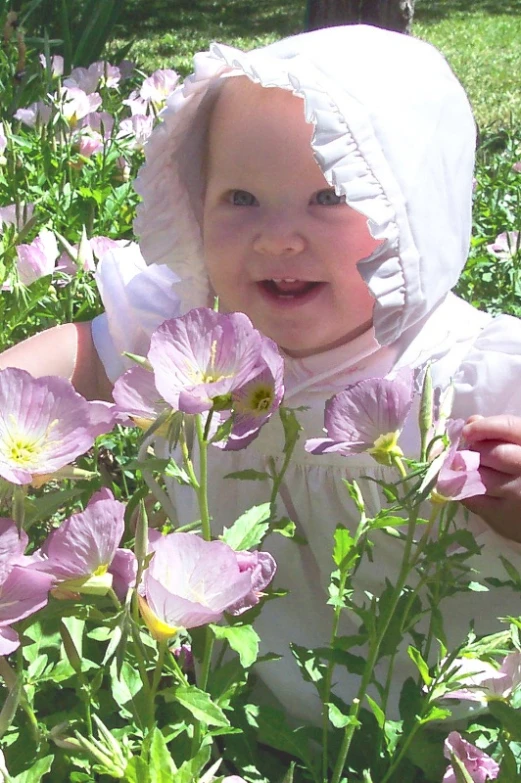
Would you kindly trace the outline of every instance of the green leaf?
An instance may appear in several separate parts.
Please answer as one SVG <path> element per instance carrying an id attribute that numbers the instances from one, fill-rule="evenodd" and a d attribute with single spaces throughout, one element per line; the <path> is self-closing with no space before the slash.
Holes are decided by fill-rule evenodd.
<path id="1" fill-rule="evenodd" d="M 279 409 L 279 414 L 283 427 L 285 438 L 285 443 L 283 449 L 284 453 L 287 454 L 291 452 L 299 438 L 302 428 L 295 414 L 295 411 L 289 408 L 281 407 Z"/>
<path id="2" fill-rule="evenodd" d="M 190 711 L 193 716 L 198 720 L 208 725 L 219 726 L 230 726 L 229 721 L 222 710 L 213 702 L 207 693 L 193 686 L 175 688 L 174 695 L 175 699 L 183 706 Z"/>
<path id="3" fill-rule="evenodd" d="M 423 658 L 421 654 L 417 649 L 412 646 L 408 646 L 407 651 L 408 655 L 415 664 L 425 685 L 429 686 L 432 681 L 432 678 L 429 673 L 429 668 L 426 662 Z"/>
<path id="4" fill-rule="evenodd" d="M 133 757 L 128 763 L 125 769 L 125 775 L 124 780 L 129 783 L 155 783 L 155 780 L 151 778 L 148 764 L 140 757 Z"/>
<path id="5" fill-rule="evenodd" d="M 143 687 L 138 670 L 126 660 L 121 667 L 121 671 L 118 673 L 118 664 L 114 658 L 110 666 L 110 671 L 112 679 L 112 695 L 116 703 L 119 707 L 119 711 L 124 718 L 133 717 L 140 728 L 144 728 L 143 702 Z"/>
<path id="6" fill-rule="evenodd" d="M 223 477 L 226 478 L 244 480 L 254 480 L 263 481 L 269 479 L 269 474 L 265 472 L 259 471 L 252 469 L 246 469 L 244 470 L 238 471 L 227 474 Z"/>
<path id="7" fill-rule="evenodd" d="M 170 460 L 166 468 L 165 469 L 164 474 L 166 477 L 173 478 L 181 485 L 190 486 L 192 483 L 188 474 L 182 467 L 178 466 L 174 460 Z"/>
<path id="8" fill-rule="evenodd" d="M 322 684 L 326 675 L 327 667 L 320 658 L 320 656 L 316 650 L 310 650 L 295 644 L 291 644 L 290 649 L 295 658 L 305 681 L 314 683 L 320 695 L 322 692 Z"/>
<path id="9" fill-rule="evenodd" d="M 12 778 L 12 783 L 40 783 L 42 777 L 50 771 L 54 759 L 54 755 L 49 755 L 38 760 L 27 770 L 17 775 L 16 777 Z"/>
<path id="10" fill-rule="evenodd" d="M 468 584 L 468 588 L 470 591 L 477 592 L 489 592 L 489 588 L 487 586 L 475 581 L 470 581 Z"/>
<path id="11" fill-rule="evenodd" d="M 329 721 L 336 728 L 344 728 L 349 725 L 358 727 L 362 724 L 353 716 L 344 714 L 334 703 L 327 703 Z"/>
<path id="12" fill-rule="evenodd" d="M 274 521 L 271 525 L 271 531 L 278 533 L 283 536 L 289 538 L 295 538 L 296 524 L 292 520 L 287 517 L 283 517 L 278 520 Z M 297 543 L 307 543 L 303 537 L 299 536 Z"/>
<path id="13" fill-rule="evenodd" d="M 176 767 L 173 761 L 162 733 L 159 729 L 154 728 L 150 742 L 149 767 L 149 773 L 154 783 L 171 783 L 173 774 L 176 772 Z"/>
<path id="14" fill-rule="evenodd" d="M 257 659 L 258 655 L 260 638 L 251 625 L 237 626 L 223 626 L 211 625 L 212 630 L 217 639 L 226 639 L 231 648 L 238 653 L 241 664 L 245 669 L 250 667 Z"/>
<path id="15" fill-rule="evenodd" d="M 342 571 L 344 571 L 352 561 L 354 555 L 356 558 L 356 549 L 353 553 L 355 542 L 348 529 L 340 525 L 335 530 L 334 539 L 333 559 L 338 568 Z"/>
<path id="16" fill-rule="evenodd" d="M 375 717 L 379 727 L 383 729 L 385 725 L 385 714 L 381 708 L 372 697 L 366 694 L 366 699 Z"/>
<path id="17" fill-rule="evenodd" d="M 224 528 L 221 538 L 226 543 L 233 549 L 237 551 L 245 550 L 257 545 L 261 542 L 269 527 L 269 520 L 271 508 L 270 503 L 265 503 L 258 506 L 254 506 L 237 519 L 230 529 Z"/>
<path id="18" fill-rule="evenodd" d="M 271 707 L 248 704 L 244 707 L 244 714 L 248 723 L 254 730 L 259 742 L 291 755 L 302 760 L 311 771 L 314 766 L 313 755 L 309 748 L 310 739 L 313 735 L 313 731 L 307 727 L 292 728 L 287 724 L 285 715 L 281 711 Z"/>
<path id="19" fill-rule="evenodd" d="M 520 742 L 521 740 L 521 716 L 520 712 L 512 707 L 507 702 L 500 700 L 492 699 L 488 701 L 488 708 L 491 714 L 500 722 L 502 726 L 508 733 L 511 739 Z"/>

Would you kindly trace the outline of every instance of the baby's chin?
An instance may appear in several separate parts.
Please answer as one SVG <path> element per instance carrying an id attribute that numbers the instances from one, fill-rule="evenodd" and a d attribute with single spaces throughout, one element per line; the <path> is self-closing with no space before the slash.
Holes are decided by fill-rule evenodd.
<path id="1" fill-rule="evenodd" d="M 369 319 L 352 330 L 348 333 L 331 342 L 296 346 L 284 346 L 279 343 L 279 348 L 284 354 L 293 359 L 304 359 L 316 355 L 322 354 L 347 344 L 373 328 L 373 320 Z"/>

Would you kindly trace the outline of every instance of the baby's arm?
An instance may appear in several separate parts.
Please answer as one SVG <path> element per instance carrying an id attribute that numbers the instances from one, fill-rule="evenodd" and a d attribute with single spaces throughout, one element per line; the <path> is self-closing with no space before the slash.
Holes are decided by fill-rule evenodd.
<path id="1" fill-rule="evenodd" d="M 463 503 L 467 508 L 481 517 L 497 532 L 509 539 L 521 542 L 521 417 L 510 415 L 496 415 L 488 417 L 474 416 L 469 418 L 463 431 L 464 436 L 470 448 L 480 453 L 480 473 L 487 490 L 486 494 L 466 499 Z"/>
<path id="2" fill-rule="evenodd" d="M 13 367 L 24 369 L 36 377 L 55 375 L 71 380 L 77 391 L 88 399 L 99 399 L 112 401 L 111 389 L 112 385 L 108 379 L 93 343 L 90 321 L 53 327 L 30 338 L 0 354 L 0 368 Z"/>

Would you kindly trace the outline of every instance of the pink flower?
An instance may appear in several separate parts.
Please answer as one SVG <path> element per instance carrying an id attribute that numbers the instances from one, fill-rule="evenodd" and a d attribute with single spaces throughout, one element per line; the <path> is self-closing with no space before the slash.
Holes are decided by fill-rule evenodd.
<path id="1" fill-rule="evenodd" d="M 20 120 L 24 124 L 30 127 L 45 125 L 50 121 L 52 113 L 52 108 L 42 101 L 38 101 L 25 108 L 21 108 L 16 111 L 13 118 Z"/>
<path id="2" fill-rule="evenodd" d="M 148 112 L 148 103 L 145 99 L 141 97 L 137 91 L 133 91 L 126 100 L 122 101 L 122 103 L 130 108 L 131 116 L 138 115 L 146 116 Z"/>
<path id="3" fill-rule="evenodd" d="M 136 67 L 135 63 L 131 61 L 127 60 L 122 60 L 117 66 L 120 72 L 121 80 L 125 80 L 129 78 L 134 74 Z"/>
<path id="4" fill-rule="evenodd" d="M 120 597 L 124 598 L 128 589 L 135 581 L 137 570 L 135 557 L 132 551 L 118 548 L 124 532 L 124 504 L 115 500 L 109 489 L 103 489 L 93 495 L 85 510 L 72 516 L 51 533 L 35 556 L 35 567 L 53 576 L 54 584 L 60 585 L 62 591 L 104 594 L 113 586 Z M 115 566 L 115 574 L 117 578 L 113 581 L 112 566 Z"/>
<path id="5" fill-rule="evenodd" d="M 157 418 L 172 408 L 161 397 L 156 388 L 153 373 L 140 366 L 136 366 L 128 370 L 116 381 L 113 391 L 113 398 L 119 410 L 131 418 L 134 423 L 143 430 L 147 430 Z M 165 428 L 158 428 L 157 435 L 167 435 Z"/>
<path id="6" fill-rule="evenodd" d="M 413 396 L 413 374 L 409 368 L 404 368 L 393 378 L 371 378 L 351 385 L 328 401 L 325 407 L 325 427 L 328 437 L 308 440 L 305 445 L 306 451 L 316 454 L 337 452 L 346 456 L 364 452 L 370 453 L 376 461 L 382 464 L 391 464 L 393 456 L 404 455 L 397 444 L 399 436 L 411 407 Z"/>
<path id="7" fill-rule="evenodd" d="M 120 123 L 119 130 L 117 134 L 117 139 L 124 139 L 128 140 L 128 145 L 130 149 L 141 150 L 152 133 L 154 120 L 153 116 L 146 116 L 142 114 L 134 114 L 131 118 L 127 118 Z"/>
<path id="8" fill-rule="evenodd" d="M 511 260 L 516 253 L 519 252 L 521 241 L 521 236 L 519 231 L 507 231 L 498 235 L 494 243 L 487 245 L 488 251 L 501 261 L 504 262 Z"/>
<path id="9" fill-rule="evenodd" d="M 504 657 L 499 669 L 490 663 L 472 658 L 458 658 L 454 660 L 451 671 L 460 684 L 458 688 L 444 694 L 443 698 L 457 699 L 485 703 L 490 698 L 507 698 L 521 685 L 521 654 L 518 650 Z"/>
<path id="10" fill-rule="evenodd" d="M 18 245 L 16 249 L 17 255 L 17 267 L 19 279 L 23 285 L 28 286 L 43 276 L 50 275 L 54 271 L 56 260 L 59 254 L 56 237 L 50 230 L 43 229 L 36 238 L 29 244 L 24 244 Z"/>
<path id="11" fill-rule="evenodd" d="M 223 447 L 227 450 L 236 450 L 246 447 L 258 434 L 261 428 L 269 419 L 273 413 L 280 405 L 284 394 L 283 375 L 284 370 L 283 361 L 275 344 L 265 337 L 261 349 L 261 358 L 262 362 L 260 370 L 253 378 L 237 388 L 232 393 L 232 413 L 233 423 L 230 435 Z"/>
<path id="12" fill-rule="evenodd" d="M 98 109 L 102 101 L 101 96 L 97 93 L 88 94 L 82 90 L 75 87 L 68 87 L 63 90 L 61 101 L 58 106 L 61 114 L 67 121 L 70 127 L 74 128 L 82 118 Z"/>
<path id="13" fill-rule="evenodd" d="M 75 137 L 75 145 L 80 155 L 86 158 L 91 158 L 95 153 L 102 152 L 105 146 L 105 142 L 102 136 L 95 131 L 84 128 L 83 127 L 80 132 Z"/>
<path id="14" fill-rule="evenodd" d="M 232 605 L 228 607 L 227 611 L 235 615 L 239 615 L 258 603 L 264 589 L 269 585 L 273 578 L 276 570 L 276 564 L 274 559 L 269 553 L 256 551 L 239 551 L 235 553 L 240 572 L 242 573 L 246 572 L 250 574 L 251 580 L 251 588 L 247 594 Z"/>
<path id="15" fill-rule="evenodd" d="M 2 155 L 7 145 L 7 137 L 6 139 L 3 123 L 0 122 L 0 156 Z"/>
<path id="16" fill-rule="evenodd" d="M 521 161 L 518 161 L 512 165 L 512 170 L 517 173 L 521 173 Z"/>
<path id="17" fill-rule="evenodd" d="M 108 87 L 117 87 L 121 78 L 121 73 L 118 67 L 110 65 L 108 62 L 100 61 L 91 64 L 88 68 L 80 67 L 73 69 L 69 77 L 66 78 L 63 83 L 66 88 L 74 88 L 79 89 L 90 95 L 95 92 L 100 82 Z"/>
<path id="18" fill-rule="evenodd" d="M 150 76 L 144 80 L 140 90 L 140 95 L 146 102 L 151 103 L 157 108 L 161 108 L 165 103 L 167 98 L 174 89 L 179 79 L 179 75 L 174 70 L 168 69 L 158 69 Z"/>
<path id="19" fill-rule="evenodd" d="M 184 533 L 173 533 L 166 536 L 151 535 L 150 546 L 154 554 L 144 576 L 140 591 L 140 606 L 143 617 L 154 638 L 165 640 L 175 635 L 180 628 L 194 628 L 205 624 L 218 622 L 226 610 L 238 615 L 257 603 L 259 599 L 258 592 L 274 577 L 275 563 L 268 553 L 236 553 L 223 541 L 206 541 L 195 535 Z"/>
<path id="20" fill-rule="evenodd" d="M 114 248 L 127 247 L 130 243 L 125 240 L 116 240 L 103 236 L 87 238 L 85 233 L 79 244 L 75 244 L 69 247 L 69 252 L 65 251 L 61 254 L 57 262 L 56 270 L 71 275 L 75 275 L 79 269 L 88 272 L 95 272 L 96 269 L 95 258 L 99 260 L 107 253 Z"/>
<path id="21" fill-rule="evenodd" d="M 55 55 L 50 58 L 50 69 L 52 78 L 57 78 L 63 75 L 64 67 L 64 58 L 59 55 Z M 47 62 L 46 58 L 44 54 L 39 55 L 40 62 L 43 68 L 47 68 Z"/>
<path id="22" fill-rule="evenodd" d="M 454 757 L 460 761 L 474 783 L 485 783 L 489 780 L 494 780 L 498 777 L 500 769 L 498 764 L 489 756 L 470 743 L 463 739 L 458 732 L 454 731 L 448 735 L 444 745 L 444 754 L 446 758 L 450 760 Z M 447 769 L 443 778 L 443 783 L 457 783 L 458 779 L 454 767 L 454 760 Z"/>
<path id="23" fill-rule="evenodd" d="M 28 203 L 20 202 L 16 204 L 11 204 L 0 208 L 0 226 L 3 224 L 14 225 L 18 231 L 21 231 L 28 222 L 32 219 L 34 211 L 34 203 Z"/>
<path id="24" fill-rule="evenodd" d="M 80 127 L 89 131 L 96 131 L 98 135 L 99 135 L 105 139 L 110 139 L 114 124 L 114 118 L 110 113 L 104 111 L 100 112 L 91 112 L 82 119 L 80 123 Z"/>
<path id="25" fill-rule="evenodd" d="M 247 316 L 241 313 L 221 314 L 207 308 L 197 308 L 182 316 L 164 322 L 152 336 L 148 358 L 154 370 L 156 388 L 165 401 L 174 409 L 190 413 L 198 413 L 210 410 L 214 405 L 214 401 L 223 402 L 223 398 L 230 397 L 231 408 L 231 395 L 257 376 L 266 365 L 262 357 L 263 346 L 266 340 L 253 327 Z"/>
<path id="26" fill-rule="evenodd" d="M 23 531 L 19 534 L 14 521 L 7 519 L 0 519 L 0 655 L 7 655 L 14 651 L 19 645 L 18 633 L 11 628 L 11 624 L 25 618 L 40 609 L 47 603 L 51 580 L 47 575 L 39 573 L 29 566 L 24 567 L 24 561 L 23 554 L 28 541 L 27 536 Z"/>
<path id="27" fill-rule="evenodd" d="M 13 484 L 27 484 L 32 483 L 57 472 L 91 447 L 98 434 L 112 430 L 115 415 L 114 407 L 100 402 L 89 402 L 76 392 L 69 381 L 58 377 L 43 377 L 36 379 L 23 370 L 8 368 L 0 372 L 0 476 Z"/>
<path id="28" fill-rule="evenodd" d="M 447 432 L 450 442 L 449 448 L 445 456 L 441 458 L 443 462 L 438 475 L 434 500 L 438 495 L 440 500 L 461 500 L 468 497 L 472 497 L 486 493 L 486 489 L 482 481 L 479 471 L 480 457 L 478 452 L 460 449 L 461 434 L 464 424 L 464 420 L 449 420 L 447 426 Z"/>

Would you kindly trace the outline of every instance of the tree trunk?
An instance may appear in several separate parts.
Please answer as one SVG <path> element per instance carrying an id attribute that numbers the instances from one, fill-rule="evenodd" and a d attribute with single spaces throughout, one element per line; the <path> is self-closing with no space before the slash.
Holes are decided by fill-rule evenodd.
<path id="1" fill-rule="evenodd" d="M 410 32 L 414 9 L 414 0 L 307 0 L 306 30 L 311 30 L 319 28 L 345 24 L 364 23 L 404 33 Z"/>

